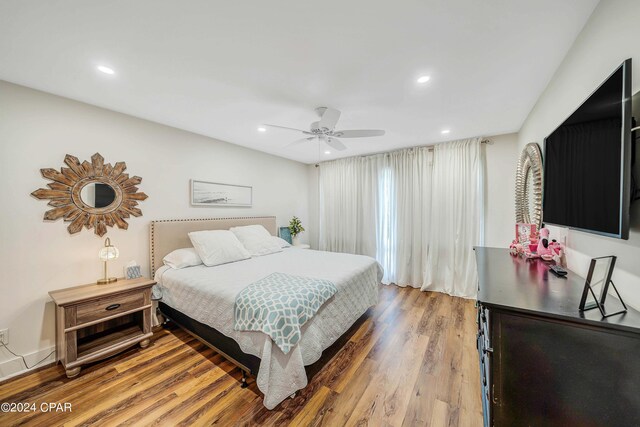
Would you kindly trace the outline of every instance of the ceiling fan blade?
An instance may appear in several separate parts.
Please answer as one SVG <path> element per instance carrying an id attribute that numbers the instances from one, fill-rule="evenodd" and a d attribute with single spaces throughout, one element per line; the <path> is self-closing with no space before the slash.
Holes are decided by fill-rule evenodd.
<path id="1" fill-rule="evenodd" d="M 319 128 L 324 128 L 330 130 L 334 129 L 339 119 L 341 114 L 338 110 L 331 108 L 326 108 L 323 114 L 319 123 Z"/>
<path id="2" fill-rule="evenodd" d="M 286 145 L 284 148 L 289 148 L 307 142 L 312 141 L 317 138 L 315 136 L 313 137 L 307 138 L 303 138 L 295 141 Z"/>
<path id="3" fill-rule="evenodd" d="M 385 130 L 344 130 L 342 131 L 337 131 L 333 132 L 334 136 L 342 138 L 349 138 L 368 137 L 372 137 L 385 135 Z"/>
<path id="4" fill-rule="evenodd" d="M 263 126 L 271 127 L 289 130 L 301 132 L 312 135 L 313 133 L 311 132 L 299 129 L 282 126 L 269 124 L 263 124 Z"/>
<path id="5" fill-rule="evenodd" d="M 325 140 L 325 141 L 328 145 L 335 149 L 339 151 L 344 151 L 347 147 L 339 140 L 335 138 L 330 137 Z"/>

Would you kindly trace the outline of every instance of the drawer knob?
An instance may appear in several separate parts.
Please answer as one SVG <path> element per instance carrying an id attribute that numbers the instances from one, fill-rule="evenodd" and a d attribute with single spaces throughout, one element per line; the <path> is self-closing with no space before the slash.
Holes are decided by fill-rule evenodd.
<path id="1" fill-rule="evenodd" d="M 106 307 L 106 310 L 109 311 L 114 310 L 120 307 L 122 305 L 117 303 L 116 304 L 112 304 Z"/>

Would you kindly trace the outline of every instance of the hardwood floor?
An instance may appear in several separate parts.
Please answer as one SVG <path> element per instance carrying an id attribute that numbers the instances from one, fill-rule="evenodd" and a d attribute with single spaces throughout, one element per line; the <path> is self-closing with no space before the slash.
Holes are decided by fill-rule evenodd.
<path id="1" fill-rule="evenodd" d="M 371 309 L 365 318 L 355 324 L 341 342 L 324 353 L 322 360 L 308 368 L 311 379 L 307 387 L 271 411 L 263 408 L 261 395 L 252 378 L 248 389 L 239 388 L 240 370 L 178 328 L 157 330 L 148 349 L 134 348 L 115 357 L 88 367 L 75 379 L 67 379 L 61 366 L 52 366 L 0 384 L 0 402 L 36 403 L 37 411 L 22 413 L 0 413 L 0 425 L 67 426 L 90 425 L 286 425 L 457 426 L 482 425 L 478 364 L 475 343 L 476 328 L 474 302 L 437 293 L 424 293 L 414 289 L 382 286 L 379 304 Z M 41 412 L 41 403 L 71 403 L 72 412 Z"/>

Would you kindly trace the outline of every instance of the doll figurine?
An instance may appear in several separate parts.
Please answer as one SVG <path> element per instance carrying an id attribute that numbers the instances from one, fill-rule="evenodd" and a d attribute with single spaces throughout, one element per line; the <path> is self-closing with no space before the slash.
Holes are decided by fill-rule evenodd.
<path id="1" fill-rule="evenodd" d="M 523 245 L 515 240 L 513 240 L 509 248 L 511 256 L 512 255 L 519 255 L 523 253 L 524 249 Z"/>
<path id="2" fill-rule="evenodd" d="M 549 234 L 549 230 L 545 228 L 541 228 L 539 232 L 539 239 L 537 249 L 537 254 L 541 256 L 546 255 L 551 256 L 555 255 L 553 248 L 554 247 L 550 247 Z"/>
<path id="3" fill-rule="evenodd" d="M 518 250 L 516 246 L 517 245 L 517 241 L 515 240 L 514 239 L 509 247 L 510 253 L 512 255 L 516 255 L 518 254 Z"/>
<path id="4" fill-rule="evenodd" d="M 561 243 L 553 239 L 549 246 L 551 249 L 552 247 L 553 260 L 556 264 L 561 266 L 566 267 L 566 263 L 564 247 Z"/>

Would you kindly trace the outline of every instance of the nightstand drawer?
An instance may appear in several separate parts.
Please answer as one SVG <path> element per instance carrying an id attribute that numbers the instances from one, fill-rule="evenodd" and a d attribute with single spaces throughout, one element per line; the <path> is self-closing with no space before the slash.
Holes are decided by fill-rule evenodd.
<path id="1" fill-rule="evenodd" d="M 101 319 L 110 316 L 126 312 L 144 306 L 144 291 L 137 290 L 135 291 L 108 296 L 77 305 L 76 318 L 76 324 L 79 325 Z"/>

